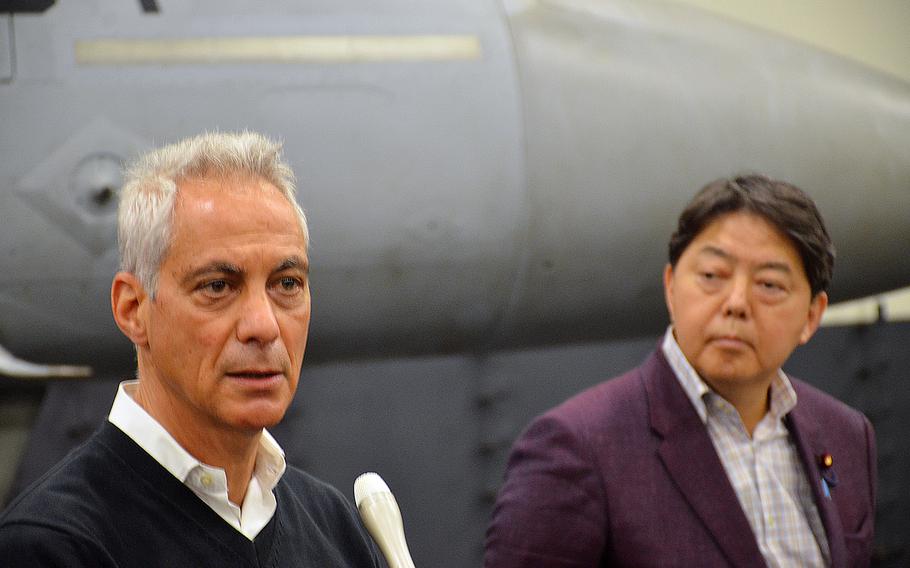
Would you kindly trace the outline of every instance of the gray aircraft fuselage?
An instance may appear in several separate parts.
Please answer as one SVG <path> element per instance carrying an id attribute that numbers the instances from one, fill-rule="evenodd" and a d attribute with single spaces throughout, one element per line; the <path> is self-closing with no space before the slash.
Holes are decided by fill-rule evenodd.
<path id="1" fill-rule="evenodd" d="M 129 370 L 134 354 L 109 315 L 109 284 L 117 265 L 115 214 L 122 162 L 151 147 L 208 129 L 253 129 L 284 140 L 286 156 L 297 173 L 300 199 L 309 216 L 312 235 L 313 323 L 308 357 L 317 360 L 509 348 L 657 333 L 667 323 L 659 278 L 677 213 L 697 188 L 718 177 L 757 170 L 805 188 L 820 204 L 838 249 L 834 301 L 906 286 L 910 272 L 910 89 L 908 83 L 818 49 L 680 5 L 643 1 L 496 2 L 489 0 L 274 1 L 270 2 L 59 1 L 41 12 L 0 15 L 0 345 L 25 360 L 93 365 L 96 369 Z"/>

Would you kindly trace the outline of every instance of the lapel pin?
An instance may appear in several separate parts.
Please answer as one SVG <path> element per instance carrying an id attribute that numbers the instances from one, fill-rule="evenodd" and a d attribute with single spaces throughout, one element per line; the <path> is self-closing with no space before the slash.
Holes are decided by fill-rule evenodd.
<path id="1" fill-rule="evenodd" d="M 831 498 L 830 490 L 836 487 L 838 483 L 837 475 L 832 468 L 834 463 L 833 456 L 827 452 L 820 455 L 818 460 L 821 471 L 822 480 L 821 481 L 824 494 L 826 498 Z"/>

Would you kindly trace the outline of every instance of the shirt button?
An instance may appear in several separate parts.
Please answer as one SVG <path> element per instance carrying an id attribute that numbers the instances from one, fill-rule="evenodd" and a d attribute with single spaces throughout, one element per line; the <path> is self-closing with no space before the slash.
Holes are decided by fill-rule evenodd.
<path id="1" fill-rule="evenodd" d="M 205 473 L 200 476 L 200 481 L 204 487 L 208 488 L 212 486 L 213 480 L 210 474 L 206 473 Z"/>

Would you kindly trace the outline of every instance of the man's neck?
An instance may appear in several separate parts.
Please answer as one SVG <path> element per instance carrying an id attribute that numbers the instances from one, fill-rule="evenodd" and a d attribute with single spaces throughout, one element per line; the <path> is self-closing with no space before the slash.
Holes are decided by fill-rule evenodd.
<path id="1" fill-rule="evenodd" d="M 249 483 L 253 475 L 262 432 L 251 435 L 245 433 L 221 432 L 206 429 L 187 436 L 186 441 L 172 432 L 178 442 L 192 455 L 205 464 L 223 469 L 226 475 L 229 500 L 238 506 L 242 505 Z"/>
<path id="2" fill-rule="evenodd" d="M 705 378 L 705 382 L 719 395 L 733 405 L 739 414 L 742 422 L 750 438 L 758 424 L 770 409 L 770 379 L 747 384 L 741 384 L 732 387 L 728 384 L 721 383 L 715 384 Z"/>
<path id="3" fill-rule="evenodd" d="M 252 478 L 262 434 L 262 430 L 248 432 L 244 431 L 228 430 L 211 425 L 199 424 L 192 415 L 183 420 L 171 413 L 158 412 L 153 393 L 143 389 L 141 380 L 139 387 L 135 392 L 134 400 L 141 406 L 193 457 L 206 465 L 223 469 L 227 480 L 229 500 L 238 506 L 242 505 L 249 483 Z"/>

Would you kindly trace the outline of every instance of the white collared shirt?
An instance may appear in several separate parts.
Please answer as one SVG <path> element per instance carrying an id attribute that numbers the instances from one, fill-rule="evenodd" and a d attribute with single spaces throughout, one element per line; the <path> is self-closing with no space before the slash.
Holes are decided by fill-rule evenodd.
<path id="1" fill-rule="evenodd" d="M 166 429 L 142 408 L 133 398 L 139 380 L 121 382 L 108 419 L 133 440 L 168 471 L 189 488 L 218 515 L 252 541 L 268 523 L 276 511 L 277 505 L 273 490 L 286 469 L 286 463 L 283 450 L 269 433 L 263 430 L 252 476 L 241 507 L 229 501 L 226 475 L 223 469 L 204 464 L 187 452 Z"/>
<path id="2" fill-rule="evenodd" d="M 717 453 L 755 535 L 763 556 L 770 567 L 818 567 L 830 565 L 830 554 L 825 531 L 805 472 L 783 419 L 797 405 L 797 395 L 784 372 L 780 369 L 770 385 L 770 408 L 750 436 L 734 406 L 711 389 L 697 373 L 683 354 L 674 337 L 671 325 L 665 334 L 662 351 L 706 428 Z"/>

